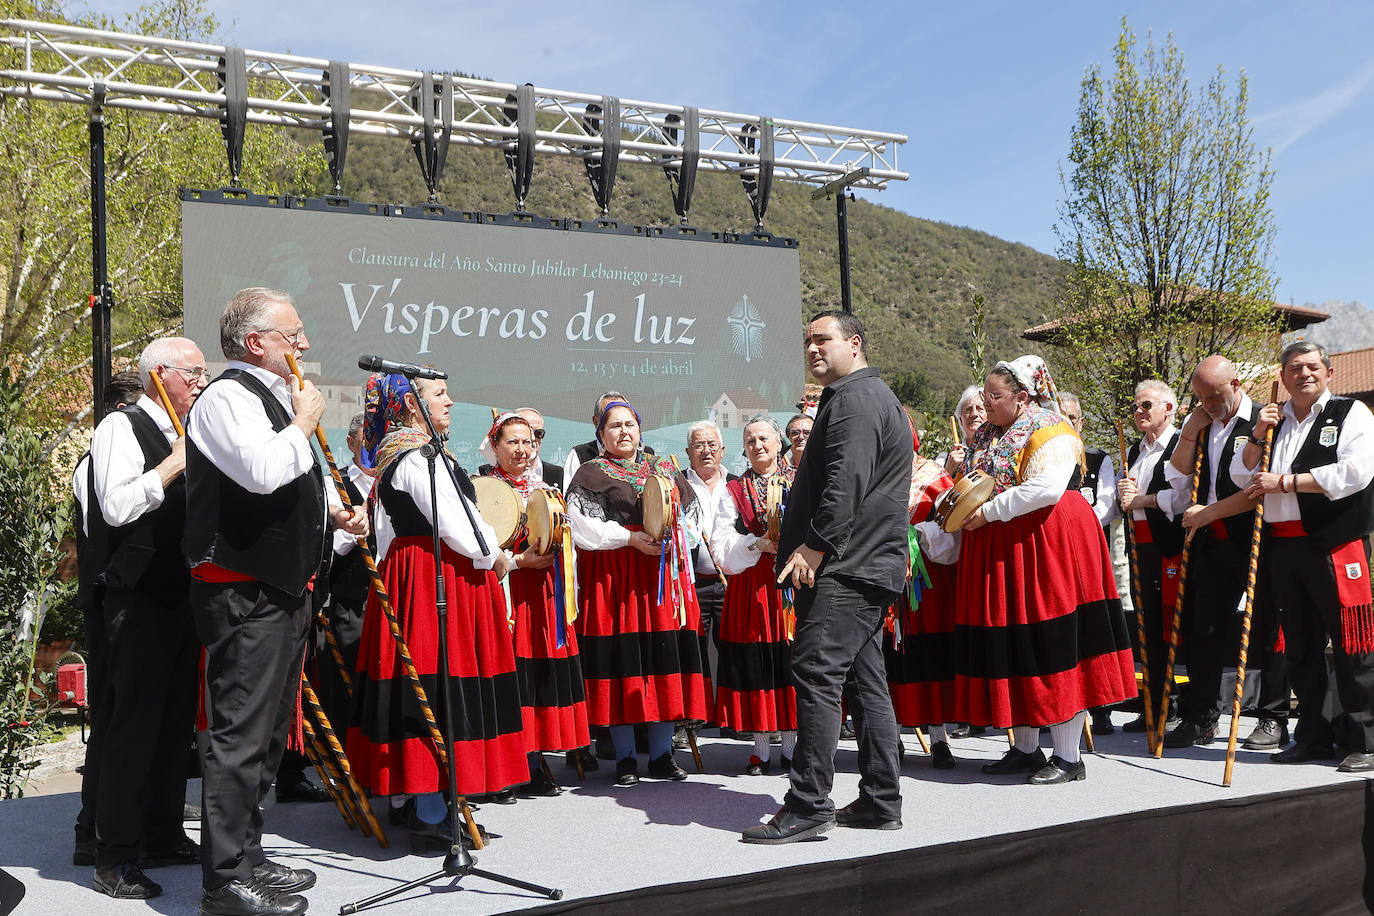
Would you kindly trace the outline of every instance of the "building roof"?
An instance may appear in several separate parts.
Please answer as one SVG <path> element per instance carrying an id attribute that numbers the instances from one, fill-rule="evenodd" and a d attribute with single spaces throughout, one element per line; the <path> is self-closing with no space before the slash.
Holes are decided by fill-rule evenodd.
<path id="1" fill-rule="evenodd" d="M 1356 396 L 1374 393 L 1374 347 L 1358 350 L 1330 354 L 1333 373 L 1330 386 L 1333 393 L 1345 396 Z"/>
<path id="2" fill-rule="evenodd" d="M 767 411 L 768 403 L 751 387 L 724 390 L 723 394 L 732 402 L 737 409 Z"/>
<path id="3" fill-rule="evenodd" d="M 1281 316 L 1283 334 L 1329 319 L 1331 314 L 1319 310 L 1271 302 L 1272 309 Z M 1063 326 L 1064 319 L 1057 319 L 1022 330 L 1022 337 L 1027 340 L 1052 343 L 1055 332 Z"/>

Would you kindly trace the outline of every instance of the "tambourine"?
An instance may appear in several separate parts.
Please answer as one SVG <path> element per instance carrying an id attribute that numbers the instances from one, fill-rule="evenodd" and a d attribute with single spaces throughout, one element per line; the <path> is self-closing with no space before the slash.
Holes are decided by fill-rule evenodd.
<path id="1" fill-rule="evenodd" d="M 672 530 L 676 523 L 674 516 L 672 497 L 675 485 L 671 478 L 658 474 L 652 474 L 646 479 L 642 494 L 644 531 L 657 542 Z"/>
<path id="2" fill-rule="evenodd" d="M 542 556 L 549 553 L 561 545 L 565 533 L 567 513 L 566 504 L 561 494 L 555 489 L 535 489 L 528 498 L 526 510 L 529 547 Z"/>
<path id="3" fill-rule="evenodd" d="M 775 475 L 767 479 L 765 501 L 766 537 L 776 543 L 779 537 L 785 501 L 788 489 L 785 479 L 779 475 Z"/>
<path id="4" fill-rule="evenodd" d="M 931 512 L 931 518 L 938 522 L 944 531 L 951 533 L 960 530 L 966 520 L 993 496 L 995 487 L 994 479 L 980 471 L 976 470 L 956 479 L 952 488 L 947 490 L 938 497 Z"/>
<path id="5" fill-rule="evenodd" d="M 493 476 L 472 477 L 479 514 L 495 531 L 499 546 L 503 550 L 512 546 L 525 526 L 526 514 L 520 494 L 515 488 L 505 481 Z"/>

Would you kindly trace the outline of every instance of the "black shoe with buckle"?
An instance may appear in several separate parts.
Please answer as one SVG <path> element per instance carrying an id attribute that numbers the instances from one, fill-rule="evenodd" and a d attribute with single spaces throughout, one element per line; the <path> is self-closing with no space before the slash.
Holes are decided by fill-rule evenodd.
<path id="1" fill-rule="evenodd" d="M 1047 762 L 1042 750 L 1038 748 L 1032 753 L 1027 753 L 1011 747 L 999 761 L 982 766 L 982 772 L 989 775 L 1008 775 L 1023 772 L 1036 772 L 1045 766 Z"/>
<path id="2" fill-rule="evenodd" d="M 197 843 L 184 835 L 170 844 L 139 851 L 137 861 L 141 868 L 153 868 L 186 864 L 197 864 L 201 862 L 201 849 Z"/>
<path id="3" fill-rule="evenodd" d="M 1272 750 L 1286 745 L 1290 739 L 1287 723 L 1273 718 L 1262 718 L 1241 746 L 1248 750 Z"/>
<path id="4" fill-rule="evenodd" d="M 310 803 L 331 801 L 331 797 L 328 791 L 316 785 L 303 774 L 298 779 L 285 784 L 278 782 L 276 786 L 275 795 L 276 802 L 280 804 L 289 803 Z"/>
<path id="5" fill-rule="evenodd" d="M 149 899 L 162 895 L 162 887 L 148 877 L 133 861 L 125 860 L 112 867 L 95 869 L 93 885 L 96 890 L 114 899 Z"/>
<path id="6" fill-rule="evenodd" d="M 298 916 L 306 911 L 308 904 L 304 897 L 291 894 L 279 894 L 251 878 L 246 880 L 238 879 L 218 888 L 204 891 L 199 910 L 200 916 Z"/>
<path id="7" fill-rule="evenodd" d="M 889 818 L 882 815 L 861 799 L 857 799 L 836 812 L 835 823 L 842 827 L 878 830 L 898 830 L 902 828 L 902 821 L 898 818 Z"/>
<path id="8" fill-rule="evenodd" d="M 266 859 L 264 862 L 253 869 L 253 879 L 261 885 L 278 894 L 294 894 L 315 886 L 317 878 L 315 873 L 308 869 L 293 869 Z"/>
<path id="9" fill-rule="evenodd" d="M 937 741 L 932 743 L 931 748 L 932 765 L 936 769 L 951 769 L 955 767 L 956 761 L 947 741 Z"/>
<path id="10" fill-rule="evenodd" d="M 1085 764 L 1081 759 L 1074 763 L 1068 763 L 1057 755 L 1052 755 L 1047 763 L 1028 779 L 1028 783 L 1032 785 L 1051 785 L 1084 780 L 1086 776 Z"/>
<path id="11" fill-rule="evenodd" d="M 784 807 L 766 823 L 745 829 L 740 836 L 743 842 L 753 844 L 777 845 L 807 840 L 829 830 L 835 825 L 835 821 L 803 817 Z"/>
<path id="12" fill-rule="evenodd" d="M 637 785 L 639 781 L 637 770 L 637 757 L 628 757 L 617 761 L 615 786 L 628 787 Z"/>
<path id="13" fill-rule="evenodd" d="M 752 754 L 744 771 L 745 775 L 754 776 L 761 776 L 766 774 L 770 771 L 771 765 L 771 761 L 763 760 Z"/>
<path id="14" fill-rule="evenodd" d="M 647 774 L 650 778 L 677 781 L 687 780 L 688 774 L 676 762 L 671 751 L 650 761 L 647 770 Z"/>
<path id="15" fill-rule="evenodd" d="M 1192 746 L 1204 746 L 1212 744 L 1215 740 L 1216 735 L 1215 728 L 1205 728 L 1192 722 L 1184 722 L 1165 736 L 1164 747 L 1177 749 Z"/>

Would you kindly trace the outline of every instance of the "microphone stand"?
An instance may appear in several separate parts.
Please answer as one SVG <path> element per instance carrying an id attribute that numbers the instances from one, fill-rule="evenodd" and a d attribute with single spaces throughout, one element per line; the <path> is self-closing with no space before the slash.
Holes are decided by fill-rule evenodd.
<path id="1" fill-rule="evenodd" d="M 447 598 L 442 563 L 442 549 L 437 514 L 437 465 L 440 459 L 460 499 L 483 556 L 490 556 L 490 550 L 479 528 L 468 500 L 464 497 L 457 475 L 444 450 L 442 438 L 435 428 L 425 400 L 416 391 L 416 400 L 430 435 L 430 441 L 420 449 L 427 461 L 431 504 L 435 516 L 432 522 L 432 550 L 435 575 L 436 611 L 440 637 L 437 642 L 439 680 L 443 709 L 440 726 L 448 752 L 448 781 L 449 797 L 447 806 L 451 844 L 439 870 L 351 904 L 340 906 L 341 916 L 355 913 L 413 889 L 446 878 L 460 879 L 472 875 L 539 894 L 553 900 L 562 899 L 562 889 L 549 888 L 477 868 L 476 860 L 463 845 L 459 822 L 456 768 L 453 751 L 454 741 L 453 709 L 448 658 Z"/>

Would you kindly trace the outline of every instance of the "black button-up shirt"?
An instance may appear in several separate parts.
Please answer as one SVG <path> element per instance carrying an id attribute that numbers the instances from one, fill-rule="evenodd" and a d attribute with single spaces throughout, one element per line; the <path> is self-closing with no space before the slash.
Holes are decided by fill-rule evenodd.
<path id="1" fill-rule="evenodd" d="M 907 510 L 912 458 L 912 440 L 909 421 L 901 404 L 872 367 L 859 369 L 827 386 L 820 399 L 814 425 L 792 488 L 779 539 L 776 568 L 779 574 L 796 548 L 803 544 L 825 553 L 819 575 L 838 575 L 898 592 L 905 584 L 909 562 L 907 547 Z"/>

